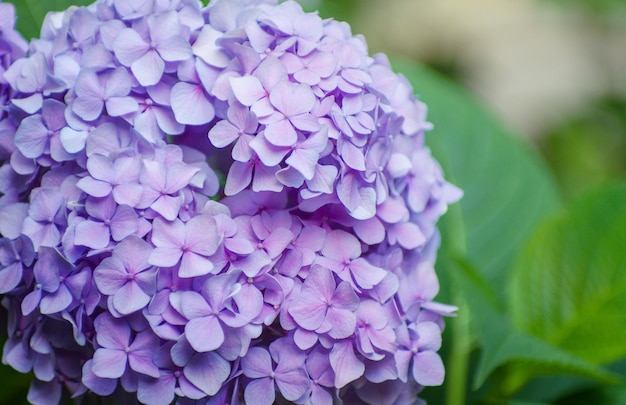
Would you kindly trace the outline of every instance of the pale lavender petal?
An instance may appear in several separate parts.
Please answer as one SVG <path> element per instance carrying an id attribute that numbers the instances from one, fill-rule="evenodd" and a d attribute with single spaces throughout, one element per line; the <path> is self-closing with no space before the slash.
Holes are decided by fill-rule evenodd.
<path id="1" fill-rule="evenodd" d="M 41 93 L 36 93 L 24 98 L 12 98 L 11 103 L 23 110 L 29 114 L 33 114 L 40 110 L 43 102 L 43 97 Z"/>
<path id="2" fill-rule="evenodd" d="M 133 207 L 137 206 L 141 198 L 142 193 L 143 189 L 142 186 L 136 183 L 129 183 L 125 184 L 120 184 L 113 188 L 112 193 L 115 201 L 119 204 L 124 204 Z"/>
<path id="3" fill-rule="evenodd" d="M 128 280 L 127 273 L 123 266 L 122 262 L 116 257 L 111 257 L 102 261 L 98 266 L 94 272 L 94 281 L 97 287 L 103 294 L 110 295 L 114 295 Z"/>
<path id="4" fill-rule="evenodd" d="M 257 101 L 267 95 L 266 91 L 259 80 L 253 76 L 245 76 L 241 77 L 232 77 L 229 79 L 234 94 L 238 101 L 245 106 L 252 106 Z"/>
<path id="5" fill-rule="evenodd" d="M 224 50 L 216 44 L 216 40 L 223 34 L 210 25 L 209 24 L 203 26 L 197 38 L 192 47 L 194 54 L 210 65 L 222 68 L 226 67 L 230 61 L 230 58 Z"/>
<path id="6" fill-rule="evenodd" d="M 157 200 L 152 203 L 150 207 L 157 212 L 163 216 L 166 220 L 171 221 L 175 220 L 180 210 L 183 203 L 183 196 L 181 195 L 172 196 L 168 195 L 161 195 Z"/>
<path id="7" fill-rule="evenodd" d="M 139 83 L 144 86 L 149 86 L 157 84 L 161 78 L 163 74 L 165 63 L 163 60 L 155 50 L 150 50 L 131 64 L 131 70 Z"/>
<path id="8" fill-rule="evenodd" d="M 7 238 L 12 239 L 18 238 L 22 231 L 23 222 L 28 214 L 28 203 L 15 203 L 3 207 L 0 211 L 0 234 Z"/>
<path id="9" fill-rule="evenodd" d="M 442 384 L 444 379 L 444 365 L 439 355 L 435 352 L 429 351 L 421 352 L 414 355 L 413 359 L 412 374 L 415 381 L 424 386 L 438 386 Z"/>
<path id="10" fill-rule="evenodd" d="M 277 166 L 292 149 L 288 147 L 281 147 L 275 146 L 268 142 L 265 137 L 263 131 L 253 139 L 250 141 L 249 145 L 257 154 L 265 166 Z"/>
<path id="11" fill-rule="evenodd" d="M 214 146 L 218 148 L 222 148 L 227 146 L 234 141 L 239 137 L 239 130 L 226 120 L 222 120 L 215 124 L 211 129 L 208 134 L 209 139 Z"/>
<path id="12" fill-rule="evenodd" d="M 300 172 L 306 180 L 312 180 L 315 174 L 315 169 L 318 162 L 319 157 L 319 153 L 310 150 L 304 149 L 295 149 L 291 154 L 286 160 L 287 164 Z"/>
<path id="13" fill-rule="evenodd" d="M 153 359 L 154 351 L 142 350 L 140 351 L 131 351 L 128 357 L 128 361 L 130 368 L 139 373 L 155 378 L 159 377 L 159 370 L 154 363 Z"/>
<path id="14" fill-rule="evenodd" d="M 229 170 L 224 190 L 225 195 L 233 195 L 237 194 L 246 188 L 250 183 L 252 179 L 252 172 L 254 166 L 250 163 L 245 163 L 234 161 Z"/>
<path id="15" fill-rule="evenodd" d="M 179 276 L 183 278 L 197 277 L 205 275 L 211 273 L 214 269 L 212 261 L 208 258 L 197 254 L 192 252 L 187 251 L 183 253 L 181 261 L 179 268 Z"/>
<path id="16" fill-rule="evenodd" d="M 356 221 L 353 228 L 357 236 L 365 243 L 371 245 L 375 245 L 384 241 L 386 234 L 385 225 L 376 217 L 366 220 Z"/>
<path id="17" fill-rule="evenodd" d="M 215 111 L 212 103 L 207 98 L 202 87 L 194 84 L 183 82 L 179 82 L 173 86 L 171 96 L 171 105 L 176 118 L 181 124 L 198 125 L 204 124 L 209 122 L 215 117 Z"/>
<path id="18" fill-rule="evenodd" d="M 180 248 L 166 247 L 157 247 L 151 252 L 149 263 L 155 266 L 164 267 L 170 267 L 176 265 L 179 261 L 182 256 L 182 252 Z"/>
<path id="19" fill-rule="evenodd" d="M 126 321 L 113 318 L 110 314 L 103 313 L 94 321 L 97 332 L 96 338 L 99 345 L 106 348 L 124 349 L 128 346 L 130 339 L 130 330 L 126 322 Z"/>
<path id="20" fill-rule="evenodd" d="M 273 87 L 270 93 L 270 102 L 280 111 L 288 117 L 292 117 L 301 114 L 307 113 L 311 111 L 315 104 L 315 96 L 310 87 L 303 84 L 295 84 L 285 81 L 281 81 Z"/>
<path id="21" fill-rule="evenodd" d="M 303 368 L 299 368 L 283 372 L 276 376 L 276 384 L 284 398 L 290 401 L 295 401 L 304 395 L 310 389 L 310 381 L 307 374 Z"/>
<path id="22" fill-rule="evenodd" d="M 148 52 L 150 48 L 149 44 L 145 43 L 139 34 L 135 30 L 128 28 L 121 30 L 113 44 L 113 49 L 117 58 L 124 66 L 131 66 L 132 63 Z"/>
<path id="23" fill-rule="evenodd" d="M 186 40 L 179 36 L 174 36 L 161 41 L 160 41 L 156 48 L 159 54 L 163 60 L 168 61 L 182 61 L 190 58 L 193 54 L 191 47 Z"/>
<path id="24" fill-rule="evenodd" d="M 395 224 L 390 228 L 389 235 L 390 242 L 397 241 L 399 245 L 406 249 L 412 250 L 417 248 L 425 243 L 426 239 L 418 225 L 410 222 L 404 222 L 406 223 Z"/>
<path id="25" fill-rule="evenodd" d="M 122 286 L 115 293 L 113 296 L 113 305 L 118 312 L 123 315 L 127 315 L 137 311 L 145 307 L 149 302 L 151 297 L 143 291 L 135 281 L 131 280 Z"/>
<path id="26" fill-rule="evenodd" d="M 272 167 L 267 167 L 263 165 L 256 165 L 255 172 L 252 184 L 252 190 L 255 192 L 269 191 L 278 193 L 282 191 L 283 186 L 276 177 L 276 173 L 280 167 L 276 166 Z"/>
<path id="27" fill-rule="evenodd" d="M 297 134 L 292 124 L 288 119 L 285 118 L 267 125 L 264 132 L 265 139 L 274 145 L 279 147 L 284 146 L 291 146 L 295 144 L 297 140 Z"/>
<path id="28" fill-rule="evenodd" d="M 245 389 L 244 394 L 245 403 L 251 405 L 270 405 L 274 403 L 275 397 L 275 391 L 273 385 L 273 380 L 269 378 L 264 378 L 250 381 Z"/>
<path id="29" fill-rule="evenodd" d="M 357 379 L 363 375 L 365 370 L 364 364 L 356 356 L 353 349 L 353 345 L 351 341 L 342 341 L 335 344 L 330 354 L 330 361 L 332 368 L 335 373 L 335 387 L 342 388 L 351 382 Z"/>
<path id="30" fill-rule="evenodd" d="M 98 118 L 101 114 L 104 106 L 104 102 L 100 99 L 96 98 L 78 97 L 73 102 L 71 106 L 73 112 L 83 119 L 87 121 L 92 121 Z"/>
<path id="31" fill-rule="evenodd" d="M 31 116 L 24 119 L 16 131 L 14 141 L 16 146 L 25 157 L 30 158 L 36 158 L 40 156 L 44 153 L 45 149 L 48 144 L 49 140 L 48 128 L 43 123 L 40 116 Z"/>
<path id="32" fill-rule="evenodd" d="M 119 67 L 112 71 L 106 83 L 103 94 L 105 100 L 106 100 L 112 97 L 121 97 L 126 96 L 130 93 L 131 87 L 131 80 L 125 68 Z"/>
<path id="33" fill-rule="evenodd" d="M 156 218 L 153 223 L 153 227 L 152 242 L 158 247 L 179 248 L 184 243 L 185 237 L 185 226 L 179 219 L 172 222 L 167 222 L 159 218 Z"/>
<path id="34" fill-rule="evenodd" d="M 315 297 L 311 295 L 304 295 L 296 298 L 296 299 L 288 308 L 289 313 L 300 326 L 308 330 L 315 330 L 321 326 L 325 318 L 327 305 L 318 297 Z"/>
<path id="35" fill-rule="evenodd" d="M 191 319 L 185 327 L 185 335 L 191 346 L 198 352 L 209 352 L 218 349 L 224 341 L 225 336 L 221 325 L 218 319 L 213 316 L 206 316 L 208 317 L 203 317 Z M 210 330 L 210 334 L 206 332 Z"/>
<path id="36" fill-rule="evenodd" d="M 52 314 L 60 312 L 66 309 L 72 302 L 73 298 L 70 292 L 66 286 L 63 283 L 54 293 L 43 296 L 41 300 L 40 307 L 40 312 L 43 314 Z"/>
<path id="37" fill-rule="evenodd" d="M 371 288 L 381 282 L 385 277 L 387 273 L 384 269 L 373 265 L 363 258 L 356 258 L 350 265 L 350 270 L 357 284 L 362 287 L 367 289 Z"/>
<path id="38" fill-rule="evenodd" d="M 87 168 L 90 174 L 94 179 L 106 181 L 110 183 L 113 179 L 113 175 L 114 171 L 113 165 L 110 160 L 106 156 L 95 154 L 90 156 L 87 162 Z"/>
<path id="39" fill-rule="evenodd" d="M 110 97 L 105 103 L 106 109 L 108 114 L 115 117 L 124 115 L 136 112 L 138 109 L 138 103 L 134 98 L 130 97 Z"/>
<path id="40" fill-rule="evenodd" d="M 328 330 L 328 335 L 335 339 L 344 339 L 353 335 L 356 328 L 356 317 L 354 313 L 350 311 L 333 307 L 328 309 L 324 322 L 320 327 L 322 330 Z"/>
<path id="41" fill-rule="evenodd" d="M 290 230 L 286 228 L 278 228 L 270 234 L 268 238 L 265 239 L 264 244 L 266 250 L 271 258 L 276 258 L 279 254 L 283 252 L 288 245 L 292 242 L 294 238 L 294 234 Z"/>
<path id="42" fill-rule="evenodd" d="M 99 348 L 93 355 L 92 371 L 97 377 L 104 378 L 109 378 L 116 379 L 121 377 L 126 369 L 127 355 L 124 351 L 118 350 L 114 350 L 103 348 Z"/>
<path id="43" fill-rule="evenodd" d="M 302 131 L 312 132 L 319 131 L 321 128 L 319 121 L 316 117 L 309 113 L 297 114 L 299 115 L 291 116 L 289 119 L 293 126 L 298 129 Z"/>
<path id="44" fill-rule="evenodd" d="M 107 246 L 110 241 L 110 237 L 109 228 L 102 222 L 95 222 L 90 220 L 86 220 L 78 224 L 75 229 L 75 243 L 81 245 L 89 247 L 93 249 L 101 249 Z"/>
<path id="45" fill-rule="evenodd" d="M 134 209 L 131 208 L 127 205 L 119 205 L 111 220 L 110 227 L 111 237 L 116 241 L 120 241 L 135 232 L 138 227 L 137 215 Z"/>
<path id="46" fill-rule="evenodd" d="M 245 375 L 250 378 L 261 378 L 269 376 L 272 371 L 272 361 L 270 355 L 266 349 L 258 347 L 252 347 L 241 361 L 241 367 L 244 374 Z"/>
<path id="47" fill-rule="evenodd" d="M 189 184 L 192 178 L 199 172 L 199 168 L 192 166 L 186 164 L 181 162 L 176 162 L 168 166 L 166 178 L 166 191 L 169 193 L 173 193 L 178 191 Z"/>
<path id="48" fill-rule="evenodd" d="M 361 246 L 357 238 L 343 230 L 334 230 L 328 233 L 327 232 L 325 243 L 321 251 L 322 255 L 326 257 L 341 261 L 358 257 L 361 255 Z"/>
<path id="49" fill-rule="evenodd" d="M 61 130 L 60 135 L 60 139 L 63 146 L 65 150 L 69 153 L 76 153 L 84 149 L 88 134 L 88 132 L 84 131 L 78 131 L 73 129 L 69 127 L 66 127 Z"/>
<path id="50" fill-rule="evenodd" d="M 112 189 L 110 183 L 98 180 L 91 177 L 84 177 L 77 183 L 77 187 L 84 191 L 89 195 L 96 197 L 105 197 L 111 193 Z"/>

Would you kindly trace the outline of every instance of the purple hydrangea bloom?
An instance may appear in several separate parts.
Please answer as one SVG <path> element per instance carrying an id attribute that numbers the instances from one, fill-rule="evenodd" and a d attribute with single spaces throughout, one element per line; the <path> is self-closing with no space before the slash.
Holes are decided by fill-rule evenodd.
<path id="1" fill-rule="evenodd" d="M 318 405 L 342 403 L 395 404 L 412 402 L 423 386 L 440 384 L 445 374 L 439 351 L 444 316 L 452 316 L 456 308 L 433 301 L 440 287 L 433 267 L 440 238 L 435 223 L 461 192 L 444 180 L 441 169 L 424 143 L 426 110 L 404 78 L 393 73 L 384 55 L 369 56 L 363 38 L 352 35 L 347 25 L 306 12 L 294 1 L 252 0 L 214 0 L 204 8 L 195 0 L 98 0 L 89 7 L 75 7 L 46 17 L 40 38 L 28 44 L 13 30 L 14 7 L 0 2 L 0 268 L 0 294 L 10 322 L 2 360 L 20 372 L 33 372 L 34 379 L 27 399 L 34 404 L 59 403 L 64 391 L 77 398 L 87 395 L 111 396 L 113 401 L 152 404 L 270 404 L 277 400 Z"/>
<path id="2" fill-rule="evenodd" d="M 114 248 L 112 256 L 103 260 L 94 271 L 94 281 L 99 291 L 109 296 L 109 306 L 115 309 L 119 314 L 127 315 L 143 308 L 149 303 L 156 290 L 156 269 L 149 264 L 148 260 L 153 249 L 148 243 L 137 237 L 129 236 Z"/>
<path id="3" fill-rule="evenodd" d="M 246 387 L 244 394 L 245 403 L 253 405 L 269 405 L 275 402 L 275 392 L 274 383 L 285 399 L 294 403 L 309 391 L 310 381 L 304 367 L 305 354 L 298 350 L 292 342 L 278 339 L 269 346 L 269 352 L 264 348 L 256 347 L 249 350 L 246 356 L 242 359 L 241 366 L 244 375 L 252 380 Z"/>

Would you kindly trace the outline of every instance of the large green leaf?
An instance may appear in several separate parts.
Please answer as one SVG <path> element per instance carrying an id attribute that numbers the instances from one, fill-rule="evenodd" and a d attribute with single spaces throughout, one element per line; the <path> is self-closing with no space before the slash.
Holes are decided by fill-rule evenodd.
<path id="1" fill-rule="evenodd" d="M 598 404 L 617 405 L 626 404 L 626 385 L 620 386 L 604 387 L 573 395 L 563 399 L 556 404 L 558 405 L 579 405 Z"/>
<path id="2" fill-rule="evenodd" d="M 432 71 L 405 60 L 394 60 L 392 65 L 409 79 L 418 95 L 429 107 L 428 119 L 434 123 L 435 129 L 427 135 L 427 142 L 444 169 L 446 178 L 464 190 L 465 195 L 452 211 L 459 210 L 445 217 L 441 227 L 445 245 L 452 243 L 459 254 L 466 254 L 468 259 L 491 284 L 502 294 L 507 276 L 507 271 L 513 259 L 536 225 L 547 215 L 559 206 L 559 199 L 553 179 L 536 153 L 518 137 L 513 136 L 476 101 L 458 86 Z"/>
<path id="3" fill-rule="evenodd" d="M 499 391 L 513 393 L 526 381 L 529 375 L 553 373 L 568 373 L 598 379 L 604 381 L 615 381 L 615 375 L 594 365 L 583 358 L 564 351 L 559 347 L 546 342 L 523 331 L 516 330 L 502 308 L 498 307 L 495 294 L 477 272 L 468 264 L 460 260 L 452 260 L 444 256 L 442 264 L 455 273 L 455 286 L 462 291 L 472 318 L 472 327 L 481 345 L 484 349 L 474 377 L 473 385 L 475 389 L 481 386 L 492 372 L 501 366 L 515 362 L 524 373 L 511 373 L 506 380 L 501 378 Z"/>
<path id="4" fill-rule="evenodd" d="M 604 188 L 587 195 L 574 203 L 570 210 L 542 226 L 535 234 L 517 264 L 511 286 L 511 302 L 514 318 L 519 328 L 599 365 L 615 361 L 626 355 L 626 185 L 617 185 Z"/>
<path id="5" fill-rule="evenodd" d="M 39 37 L 41 25 L 47 12 L 52 11 L 62 11 L 72 6 L 81 6 L 93 3 L 96 0 L 7 0 L 3 0 L 14 4 L 16 8 L 17 20 L 17 29 L 28 40 Z"/>

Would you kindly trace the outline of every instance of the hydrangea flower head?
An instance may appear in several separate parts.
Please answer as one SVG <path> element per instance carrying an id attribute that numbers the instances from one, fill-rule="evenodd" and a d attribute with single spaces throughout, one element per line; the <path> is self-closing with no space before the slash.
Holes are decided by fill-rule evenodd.
<path id="1" fill-rule="evenodd" d="M 422 387 L 441 384 L 445 372 L 437 351 L 441 345 L 442 318 L 456 309 L 433 301 L 440 287 L 433 267 L 440 238 L 435 223 L 461 192 L 447 182 L 424 142 L 426 108 L 403 77 L 394 73 L 384 55 L 369 56 L 363 38 L 352 35 L 348 25 L 307 13 L 294 1 L 248 0 L 215 0 L 205 7 L 195 0 L 149 1 L 100 0 L 87 7 L 77 7 L 46 17 L 40 38 L 28 44 L 13 30 L 13 7 L 0 2 L 0 234 L 0 292 L 10 320 L 2 361 L 20 371 L 35 374 L 28 398 L 34 404 L 58 403 L 64 389 L 73 397 L 96 395 L 149 404 L 190 403 L 264 405 L 282 401 L 301 404 L 328 405 L 340 400 L 366 404 L 415 402 Z"/>

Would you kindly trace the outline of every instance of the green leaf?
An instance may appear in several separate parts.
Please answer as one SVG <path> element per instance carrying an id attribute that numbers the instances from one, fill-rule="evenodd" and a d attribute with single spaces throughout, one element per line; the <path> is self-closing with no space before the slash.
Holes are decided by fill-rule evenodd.
<path id="1" fill-rule="evenodd" d="M 626 404 L 626 385 L 620 385 L 622 386 L 604 387 L 586 392 L 582 393 L 578 393 L 570 397 L 565 398 L 557 403 L 557 405 L 577 405 L 600 404 Z"/>
<path id="2" fill-rule="evenodd" d="M 95 0 L 47 0 L 43 1 L 39 0 L 5 0 L 5 2 L 9 2 L 14 4 L 16 8 L 17 21 L 16 28 L 28 40 L 39 37 L 40 29 L 45 16 L 50 11 L 62 11 L 72 6 L 83 6 L 91 4 Z"/>
<path id="3" fill-rule="evenodd" d="M 460 255 L 464 255 L 495 288 L 499 295 L 503 295 L 507 271 L 514 258 L 537 224 L 561 204 L 552 176 L 534 151 L 518 137 L 513 136 L 473 98 L 457 85 L 428 69 L 407 60 L 393 59 L 393 67 L 407 76 L 420 98 L 429 106 L 428 118 L 435 126 L 435 130 L 427 134 L 426 139 L 434 154 L 441 164 L 447 179 L 462 189 L 465 194 L 462 200 L 453 207 L 442 223 L 443 248 L 452 248 Z"/>
<path id="4" fill-rule="evenodd" d="M 476 372 L 473 384 L 474 388 L 478 389 L 492 372 L 502 366 L 514 362 L 524 365 L 524 371 L 529 367 L 535 371 L 539 369 L 542 373 L 555 372 L 563 372 L 601 380 L 607 382 L 617 381 L 614 375 L 581 358 L 528 334 L 515 329 L 501 307 L 497 305 L 494 294 L 471 266 L 459 260 L 450 263 L 449 259 L 443 258 L 446 266 L 453 266 L 456 278 L 455 286 L 463 290 L 472 319 L 472 327 L 481 344 L 484 349 Z M 515 378 L 502 382 L 502 391 L 511 393 L 519 389 L 521 383 L 525 382 L 528 376 L 524 373 L 522 382 Z"/>
<path id="5" fill-rule="evenodd" d="M 606 364 L 626 356 L 626 242 L 626 185 L 614 185 L 588 194 L 573 204 L 569 210 L 538 229 L 517 263 L 511 285 L 510 301 L 515 321 L 519 328 L 565 350 L 596 364 Z"/>
<path id="6" fill-rule="evenodd" d="M 16 371 L 10 367 L 5 365 L 0 365 L 0 403 L 5 404 L 26 404 L 26 397 L 32 376 L 31 374 L 23 374 Z"/>

